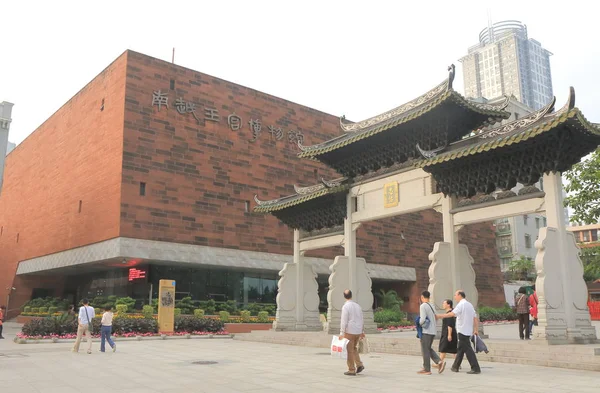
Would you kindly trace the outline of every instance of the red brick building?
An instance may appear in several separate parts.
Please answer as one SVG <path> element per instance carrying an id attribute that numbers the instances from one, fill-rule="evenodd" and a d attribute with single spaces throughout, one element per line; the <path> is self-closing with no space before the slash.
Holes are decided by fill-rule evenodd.
<path id="1" fill-rule="evenodd" d="M 16 310 L 31 297 L 60 296 L 76 299 L 101 295 L 129 295 L 141 301 L 156 293 L 159 278 L 177 279 L 177 296 L 199 299 L 275 302 L 277 271 L 292 257 L 292 232 L 273 217 L 252 213 L 253 195 L 267 200 L 293 193 L 293 183 L 301 179 L 302 187 L 337 175 L 319 163 L 298 158 L 296 142 L 300 137 L 307 145 L 321 142 L 341 134 L 337 117 L 142 54 L 127 50 L 7 156 L 0 202 L 0 290 L 10 297 L 9 309 Z M 408 301 L 405 308 L 413 312 L 418 306 L 418 293 L 427 286 L 428 255 L 442 238 L 441 215 L 432 211 L 365 224 L 358 232 L 358 254 L 371 263 L 374 291 L 393 287 Z M 479 224 L 464 229 L 460 232 L 474 259 L 481 304 L 496 306 L 504 303 L 501 273 L 491 224 Z M 325 298 L 328 265 L 331 258 L 344 252 L 334 249 L 312 255 L 319 277 L 321 295 Z"/>

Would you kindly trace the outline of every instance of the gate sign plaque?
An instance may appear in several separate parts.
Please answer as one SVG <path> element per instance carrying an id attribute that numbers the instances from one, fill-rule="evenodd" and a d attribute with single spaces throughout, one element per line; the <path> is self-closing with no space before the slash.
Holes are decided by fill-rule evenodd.
<path id="1" fill-rule="evenodd" d="M 384 189 L 384 208 L 389 208 L 397 206 L 399 202 L 399 195 L 398 182 L 393 182 L 385 184 Z"/>

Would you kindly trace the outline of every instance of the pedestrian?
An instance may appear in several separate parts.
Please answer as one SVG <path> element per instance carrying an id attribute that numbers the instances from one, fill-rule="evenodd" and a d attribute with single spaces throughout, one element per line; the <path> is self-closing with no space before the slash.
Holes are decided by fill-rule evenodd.
<path id="1" fill-rule="evenodd" d="M 439 343 L 440 358 L 444 363 L 447 353 L 457 354 L 457 342 L 456 319 L 457 318 L 453 317 L 443 319 L 442 331 Z M 442 306 L 447 313 L 452 312 L 453 301 L 449 299 L 443 300 Z M 440 369 L 440 373 L 442 372 Z"/>
<path id="2" fill-rule="evenodd" d="M 116 350 L 116 345 L 111 338 L 112 326 L 113 315 L 111 306 L 106 306 L 105 311 L 102 317 L 101 324 L 101 347 L 100 352 L 105 352 L 105 341 L 108 341 L 108 343 L 111 347 L 114 353 Z"/>
<path id="3" fill-rule="evenodd" d="M 83 306 L 79 308 L 78 323 L 77 336 L 76 341 L 72 350 L 74 352 L 79 352 L 80 343 L 83 336 L 85 333 L 88 345 L 87 353 L 91 355 L 92 341 L 91 331 L 93 318 L 95 317 L 95 311 L 93 307 L 89 306 L 89 303 L 87 299 L 83 299 L 82 302 Z"/>
<path id="4" fill-rule="evenodd" d="M 457 305 L 453 310 L 442 315 L 437 315 L 436 318 L 441 319 L 456 317 L 456 327 L 458 340 L 457 353 L 455 360 L 450 371 L 458 372 L 465 354 L 472 369 L 466 374 L 480 374 L 481 370 L 475 354 L 470 342 L 471 336 L 478 335 L 478 319 L 474 308 L 472 304 L 466 300 L 466 293 L 462 290 L 457 290 L 454 296 Z"/>
<path id="5" fill-rule="evenodd" d="M 420 316 L 420 320 L 419 322 L 422 328 L 421 345 L 421 349 L 423 360 L 423 368 L 416 373 L 426 375 L 431 375 L 431 359 L 438 367 L 439 373 L 443 372 L 446 364 L 441 362 L 440 358 L 432 347 L 433 341 L 437 331 L 435 312 L 430 303 L 430 291 L 423 291 L 421 295 Z"/>
<path id="6" fill-rule="evenodd" d="M 348 339 L 347 350 L 348 355 L 347 358 L 348 371 L 343 374 L 350 376 L 355 376 L 364 370 L 364 366 L 360 358 L 358 350 L 358 343 L 360 339 L 365 337 L 364 330 L 363 316 L 362 307 L 352 300 L 352 291 L 348 289 L 344 291 L 344 298 L 347 300 L 342 308 L 340 334 L 339 339 L 342 340 L 344 338 Z"/>
<path id="7" fill-rule="evenodd" d="M 517 316 L 518 316 L 519 326 L 519 335 L 521 340 L 530 340 L 529 315 L 529 300 L 527 296 L 525 287 L 520 287 L 517 295 L 515 299 Z"/>
<path id="8" fill-rule="evenodd" d="M 0 305 L 0 339 L 4 339 L 3 334 L 2 336 L 3 330 L 3 324 L 5 316 L 6 310 L 6 306 L 2 305 L 1 307 Z"/>
<path id="9" fill-rule="evenodd" d="M 539 303 L 536 290 L 534 284 L 533 288 L 534 292 L 529 296 L 529 310 L 531 318 L 529 324 L 530 336 L 530 338 L 532 333 L 533 327 L 538 325 L 538 303 Z"/>

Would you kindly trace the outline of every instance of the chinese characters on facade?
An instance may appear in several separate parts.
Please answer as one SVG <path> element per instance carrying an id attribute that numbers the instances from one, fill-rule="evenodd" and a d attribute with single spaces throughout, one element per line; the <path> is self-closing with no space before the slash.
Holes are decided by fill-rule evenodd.
<path id="1" fill-rule="evenodd" d="M 198 124 L 208 121 L 219 123 L 221 119 L 218 109 L 206 107 L 201 111 L 196 108 L 196 104 L 185 100 L 181 97 L 174 100 L 173 107 L 181 114 L 190 114 L 194 117 Z M 161 90 L 153 91 L 152 102 L 152 106 L 157 108 L 159 112 L 163 108 L 169 109 L 169 100 L 168 93 L 163 93 Z M 249 119 L 248 124 L 249 130 L 252 137 L 249 141 L 254 143 L 261 137 L 263 129 L 262 123 L 260 119 Z M 244 127 L 244 122 L 242 118 L 234 112 L 230 114 L 226 117 L 228 127 L 233 131 L 241 131 Z M 268 125 L 267 130 L 270 140 L 277 141 L 283 140 L 286 134 L 282 128 L 271 125 Z M 287 140 L 290 144 L 297 145 L 298 142 L 303 143 L 304 137 L 301 131 L 293 130 L 287 130 Z"/>

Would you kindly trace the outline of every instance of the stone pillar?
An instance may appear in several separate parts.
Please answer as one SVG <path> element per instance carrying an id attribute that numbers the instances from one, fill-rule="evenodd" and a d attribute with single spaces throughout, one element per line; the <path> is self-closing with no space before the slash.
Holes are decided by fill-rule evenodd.
<path id="1" fill-rule="evenodd" d="M 343 294 L 344 290 L 348 289 L 350 280 L 350 265 L 349 257 L 345 256 L 338 256 L 330 267 L 329 288 L 328 294 L 327 331 L 331 334 L 339 334 L 341 319 L 341 310 L 345 302 Z M 365 258 L 356 258 L 356 265 L 355 274 L 357 285 L 356 289 L 352 289 L 353 293 L 353 300 L 359 304 L 363 310 L 364 328 L 366 333 L 377 333 L 377 327 L 374 321 L 374 317 L 372 308 L 373 302 L 373 297 L 371 285 L 372 283 Z"/>
<path id="2" fill-rule="evenodd" d="M 347 212 L 344 224 L 344 255 L 348 258 L 349 268 L 349 279 L 348 288 L 354 292 L 357 288 L 356 263 L 356 232 L 353 228 L 352 223 L 352 219 L 354 200 L 350 192 L 348 193 L 346 202 Z"/>
<path id="3" fill-rule="evenodd" d="M 457 206 L 456 198 L 448 196 L 442 199 L 441 211 L 443 218 L 443 230 L 444 242 L 435 242 L 433 252 L 428 256 L 431 263 L 428 271 L 429 277 L 428 291 L 432 294 L 431 302 L 439 313 L 443 312 L 442 303 L 444 299 L 452 299 L 455 292 L 460 289 L 464 290 L 467 299 L 477 310 L 478 300 L 478 292 L 475 284 L 476 276 L 472 265 L 474 261 L 470 254 L 467 245 L 459 244 L 458 231 L 454 224 L 454 218 L 450 211 Z M 480 323 L 479 332 L 484 338 L 483 327 Z"/>
<path id="4" fill-rule="evenodd" d="M 300 251 L 300 241 L 299 230 L 294 230 L 294 263 L 286 263 L 283 268 L 279 273 L 280 279 L 278 283 L 277 308 L 276 319 L 273 325 L 274 329 L 280 331 L 321 331 L 323 328 L 319 316 L 319 302 L 317 276 L 312 265 L 305 261 Z"/>
<path id="5" fill-rule="evenodd" d="M 562 182 L 560 173 L 544 174 L 545 204 L 548 227 L 540 229 L 539 235 L 535 245 L 538 250 L 535 263 L 537 272 L 536 287 L 539 302 L 538 307 L 538 326 L 534 331 L 534 337 L 544 339 L 551 344 L 574 343 L 587 343 L 596 341 L 596 333 L 594 328 L 591 324 L 589 312 L 587 305 L 587 291 L 583 276 L 583 268 L 579 255 L 579 251 L 573 234 L 567 231 L 562 190 Z"/>

